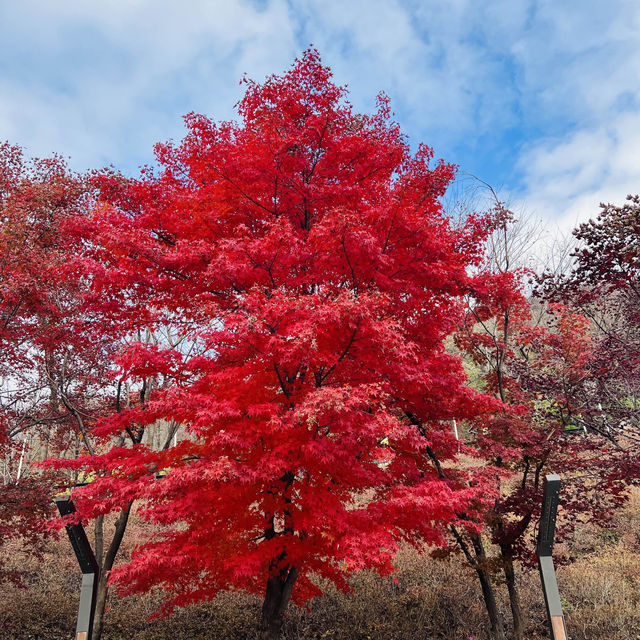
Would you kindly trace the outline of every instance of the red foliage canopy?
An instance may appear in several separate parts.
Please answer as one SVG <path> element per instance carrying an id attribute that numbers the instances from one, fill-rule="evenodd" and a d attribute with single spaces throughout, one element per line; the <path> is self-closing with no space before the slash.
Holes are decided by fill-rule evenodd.
<path id="1" fill-rule="evenodd" d="M 459 358 L 445 352 L 444 343 L 464 315 L 461 299 L 471 285 L 470 269 L 482 248 L 483 234 L 478 219 L 454 229 L 438 202 L 455 170 L 443 161 L 431 167 L 432 150 L 421 145 L 414 155 L 391 116 L 387 99 L 381 96 L 374 116 L 355 114 L 312 49 L 283 76 L 271 76 L 263 85 L 250 82 L 239 106 L 240 123 L 216 123 L 194 114 L 186 117 L 188 133 L 180 145 L 158 145 L 159 172 L 147 171 L 135 182 L 110 173 L 98 179 L 104 198 L 85 233 L 97 266 L 92 284 L 101 295 L 172 320 L 204 354 L 185 362 L 174 352 L 137 345 L 121 358 L 123 372 L 132 383 L 152 374 L 175 381 L 147 403 L 102 421 L 98 430 L 106 437 L 130 426 L 171 419 L 186 425 L 188 437 L 166 451 L 153 452 L 142 443 L 76 462 L 103 474 L 83 490 L 85 515 L 105 512 L 138 497 L 145 500 L 142 516 L 163 526 L 114 576 L 134 591 L 159 585 L 175 594 L 169 605 L 209 598 L 228 586 L 256 592 L 277 586 L 284 593 L 297 581 L 294 597 L 300 603 L 319 592 L 310 575 L 323 576 L 346 588 L 345 575 L 364 566 L 387 572 L 399 538 L 442 542 L 442 527 L 483 493 L 481 485 L 471 488 L 453 472 L 445 480 L 439 477 L 426 447 L 445 463 L 457 454 L 450 419 L 476 419 L 498 403 L 468 389 Z M 155 481 L 153 473 L 165 469 L 166 477 Z"/>

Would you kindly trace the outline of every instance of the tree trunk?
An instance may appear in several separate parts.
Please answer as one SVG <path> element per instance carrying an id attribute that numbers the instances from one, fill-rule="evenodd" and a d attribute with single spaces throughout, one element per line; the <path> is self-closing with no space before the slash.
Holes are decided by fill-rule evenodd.
<path id="1" fill-rule="evenodd" d="M 517 586 L 512 551 L 510 547 L 506 546 L 501 546 L 501 552 L 504 562 L 504 573 L 508 590 L 513 621 L 514 629 L 514 640 L 524 640 L 525 623 Z"/>
<path id="2" fill-rule="evenodd" d="M 108 581 L 109 573 L 113 567 L 118 552 L 127 526 L 132 504 L 131 502 L 127 508 L 120 513 L 116 521 L 114 535 L 102 562 L 98 559 L 101 569 L 98 585 L 93 627 L 93 640 L 100 640 L 103 632 L 104 624 L 104 617 L 109 588 Z M 103 522 L 97 522 L 96 537 L 96 547 L 101 547 L 103 543 L 102 528 Z"/>
<path id="3" fill-rule="evenodd" d="M 100 515 L 96 517 L 94 524 L 94 553 L 98 564 L 101 568 L 103 562 L 104 546 L 104 515 Z"/>
<path id="4" fill-rule="evenodd" d="M 450 529 L 464 554 L 469 564 L 475 571 L 480 581 L 485 607 L 489 616 L 491 637 L 495 640 L 506 640 L 503 622 L 498 608 L 493 587 L 491 580 L 491 576 L 487 568 L 487 558 L 481 536 L 477 534 L 470 534 L 471 541 L 473 548 L 473 555 L 467 541 L 454 525 L 450 525 Z"/>
<path id="5" fill-rule="evenodd" d="M 506 640 L 504 625 L 498 608 L 494 590 L 490 574 L 486 567 L 487 563 L 487 559 L 484 545 L 480 536 L 476 534 L 472 538 L 472 542 L 474 549 L 476 560 L 474 568 L 478 576 L 481 586 L 483 597 L 490 622 L 491 630 L 491 635 L 494 640 Z"/>
<path id="6" fill-rule="evenodd" d="M 99 578 L 96 601 L 96 607 L 94 615 L 93 630 L 93 640 L 100 640 L 103 632 L 104 624 L 104 616 L 106 608 L 106 604 L 108 595 L 108 586 L 107 581 L 108 577 L 106 573 L 102 572 Z"/>
<path id="7" fill-rule="evenodd" d="M 506 637 L 503 623 L 498 609 L 494 591 L 489 572 L 479 567 L 475 569 L 480 582 L 485 605 L 489 618 L 491 627 L 490 631 L 491 635 L 494 640 L 506 640 Z"/>
<path id="8" fill-rule="evenodd" d="M 281 637 L 283 616 L 289 602 L 292 590 L 298 575 L 298 569 L 295 567 L 284 567 L 279 574 L 268 579 L 265 597 L 263 604 L 261 618 L 262 640 L 277 640 Z"/>

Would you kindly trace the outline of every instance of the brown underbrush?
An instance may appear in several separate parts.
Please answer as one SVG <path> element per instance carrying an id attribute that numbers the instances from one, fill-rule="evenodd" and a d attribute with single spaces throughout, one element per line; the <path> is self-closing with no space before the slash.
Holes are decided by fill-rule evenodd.
<path id="1" fill-rule="evenodd" d="M 488 639 L 487 620 L 475 574 L 457 557 L 439 561 L 407 547 L 396 556 L 397 573 L 383 578 L 365 571 L 352 578 L 352 593 L 344 594 L 327 585 L 325 596 L 310 602 L 307 609 L 290 608 L 285 630 L 285 639 L 379 640 L 401 640 L 442 639 L 449 640 Z M 616 518 L 611 528 L 604 531 L 586 525 L 578 526 L 567 548 L 571 563 L 558 569 L 558 582 L 564 605 L 571 640 L 637 640 L 640 636 L 640 492 L 635 491 L 629 504 Z M 4 640 L 65 640 L 74 636 L 80 581 L 80 575 L 68 541 L 62 537 L 51 542 L 43 560 L 21 556 L 16 548 L 9 550 L 11 562 L 21 571 L 24 581 L 23 588 L 5 585 L 0 591 L 0 637 Z M 113 592 L 110 597 L 104 635 L 105 640 L 237 640 L 254 638 L 260 606 L 259 598 L 231 592 L 222 594 L 213 601 L 179 610 L 170 618 L 148 621 L 160 599 L 159 594 L 120 598 Z M 545 613 L 537 571 L 520 571 L 520 585 L 523 604 L 527 614 L 528 638 L 547 638 Z M 503 586 L 498 583 L 501 609 L 507 621 L 509 609 Z M 135 525 L 128 538 L 135 538 Z"/>

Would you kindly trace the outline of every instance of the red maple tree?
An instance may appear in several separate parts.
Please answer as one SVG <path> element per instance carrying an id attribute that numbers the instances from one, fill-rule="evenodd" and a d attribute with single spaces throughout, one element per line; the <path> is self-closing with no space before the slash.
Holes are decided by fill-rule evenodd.
<path id="1" fill-rule="evenodd" d="M 99 472 L 94 482 L 76 493 L 83 516 L 96 516 L 141 499 L 140 515 L 161 527 L 112 578 L 132 593 L 160 585 L 169 595 L 163 610 L 208 598 L 229 587 L 265 594 L 262 616 L 265 637 L 277 637 L 289 599 L 301 603 L 319 593 L 318 576 L 346 590 L 349 573 L 365 567 L 388 573 L 398 541 L 444 543 L 443 527 L 486 497 L 482 484 L 470 487 L 464 471 L 442 477 L 440 461 L 447 465 L 458 451 L 450 420 L 483 417 L 497 403 L 467 387 L 460 358 L 445 351 L 444 342 L 464 316 L 463 296 L 471 287 L 470 267 L 479 261 L 485 232 L 483 221 L 472 216 L 464 226 L 453 228 L 438 202 L 455 170 L 443 161 L 431 166 L 433 152 L 422 144 L 413 155 L 382 96 L 375 115 L 356 115 L 314 50 L 309 50 L 288 72 L 259 84 L 250 81 L 238 108 L 240 123 L 215 123 L 201 115 L 186 116 L 187 135 L 179 145 L 157 145 L 158 171 L 147 170 L 137 181 L 107 172 L 98 179 L 103 199 L 83 233 L 95 267 L 92 286 L 114 306 L 129 304 L 154 313 L 156 322 L 172 321 L 201 354 L 187 361 L 167 345 L 134 344 L 118 359 L 121 377 L 134 387 L 150 376 L 173 381 L 148 400 L 100 420 L 93 434 L 105 439 L 168 419 L 186 426 L 187 438 L 159 453 L 139 441 L 70 464 Z"/>

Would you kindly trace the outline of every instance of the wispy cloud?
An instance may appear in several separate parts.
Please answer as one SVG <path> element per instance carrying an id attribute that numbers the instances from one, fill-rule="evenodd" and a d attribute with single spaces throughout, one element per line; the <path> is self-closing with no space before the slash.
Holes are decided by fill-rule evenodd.
<path id="1" fill-rule="evenodd" d="M 627 193 L 640 191 L 640 158 L 636 152 L 640 138 L 640 16 L 640 5 L 634 2 L 590 3 L 578 6 L 571 3 L 538 3 L 526 30 L 510 46 L 522 72 L 523 112 L 526 121 L 537 123 L 538 133 L 523 141 L 517 164 L 518 185 L 513 185 L 513 193 L 521 205 L 566 230 L 597 214 L 599 201 L 622 202 Z"/>
<path id="2" fill-rule="evenodd" d="M 434 145 L 437 154 L 482 177 L 526 208 L 567 225 L 596 212 L 599 199 L 623 199 L 627 191 L 639 191 L 640 167 L 635 152 L 640 134 L 640 7 L 635 0 L 570 0 L 561 3 L 544 0 L 494 0 L 486 4 L 470 0 L 351 0 L 195 0 L 182 4 L 167 0 L 104 0 L 98 4 L 84 1 L 23 0 L 0 4 L 0 137 L 24 145 L 31 154 L 45 155 L 55 151 L 72 156 L 72 165 L 80 169 L 112 163 L 129 171 L 150 160 L 153 142 L 183 135 L 181 115 L 193 110 L 220 119 L 230 119 L 243 89 L 237 84 L 244 73 L 256 79 L 283 71 L 310 42 L 317 46 L 340 84 L 348 84 L 356 109 L 370 110 L 380 89 L 389 93 L 396 116 L 412 140 Z"/>
<path id="3" fill-rule="evenodd" d="M 0 9 L 1 39 L 0 53 L 5 61 L 0 76 L 0 135 L 27 146 L 32 153 L 45 154 L 58 151 L 71 155 L 76 166 L 87 166 L 107 160 L 130 167 L 149 157 L 153 142 L 182 134 L 181 115 L 193 110 L 210 113 L 215 118 L 229 118 L 240 93 L 238 82 L 244 72 L 260 77 L 289 65 L 296 52 L 286 2 L 276 0 L 262 7 L 248 2 L 193 1 L 187 6 L 165 0 L 53 3 L 33 0 L 19 3 L 4 3 Z"/>
<path id="4" fill-rule="evenodd" d="M 535 143 L 524 152 L 519 163 L 524 181 L 524 187 L 517 197 L 528 210 L 549 221 L 553 221 L 564 231 L 572 229 L 580 222 L 597 215 L 599 202 L 622 203 L 627 193 L 638 193 L 640 189 L 640 113 L 623 113 L 608 122 L 582 128 L 565 138 Z"/>

